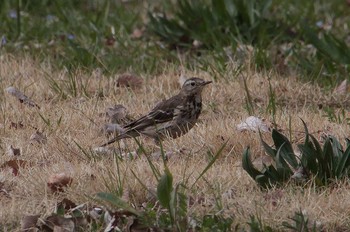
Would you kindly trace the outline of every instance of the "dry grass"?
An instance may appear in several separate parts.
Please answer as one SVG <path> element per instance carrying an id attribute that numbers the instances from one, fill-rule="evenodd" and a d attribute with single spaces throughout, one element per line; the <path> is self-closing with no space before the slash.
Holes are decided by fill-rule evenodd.
<path id="1" fill-rule="evenodd" d="M 118 89 L 113 86 L 113 79 L 96 73 L 90 74 L 76 72 L 75 77 L 79 86 L 77 96 L 64 99 L 51 89 L 47 76 L 61 83 L 69 78 L 66 72 L 56 72 L 51 69 L 49 64 L 39 64 L 29 59 L 16 59 L 9 56 L 2 56 L 0 70 L 1 90 L 14 85 L 40 105 L 40 109 L 27 107 L 6 92 L 1 93 L 1 102 L 0 131 L 2 156 L 0 160 L 1 164 L 14 158 L 6 154 L 10 145 L 21 149 L 21 159 L 31 163 L 27 167 L 20 169 L 19 175 L 14 176 L 9 168 L 3 168 L 0 173 L 0 182 L 4 191 L 0 194 L 0 221 L 17 228 L 22 215 L 35 214 L 48 215 L 52 213 L 57 202 L 66 197 L 77 203 L 83 203 L 89 201 L 86 195 L 92 196 L 98 192 L 104 192 L 117 187 L 117 171 L 115 158 L 107 155 L 96 156 L 94 160 L 86 157 L 75 143 L 88 150 L 106 141 L 106 137 L 99 132 L 106 119 L 101 116 L 107 108 L 116 104 L 122 104 L 127 107 L 129 114 L 136 117 L 146 112 L 160 100 L 176 93 L 180 87 L 178 82 L 177 67 L 169 66 L 164 74 L 155 77 L 143 76 L 145 82 L 141 89 L 134 92 L 126 89 Z M 195 198 L 204 199 L 205 203 L 195 203 L 189 210 L 190 214 L 200 215 L 219 211 L 213 196 L 219 197 L 223 207 L 223 213 L 234 217 L 235 223 L 243 224 L 248 221 L 250 215 L 260 215 L 264 221 L 271 225 L 279 225 L 300 209 L 304 210 L 310 218 L 320 223 L 325 230 L 332 231 L 350 226 L 350 189 L 348 184 L 343 184 L 331 189 L 315 190 L 310 187 L 302 188 L 291 185 L 283 189 L 274 189 L 267 191 L 261 191 L 241 167 L 241 156 L 244 148 L 249 145 L 256 156 L 263 155 L 258 134 L 251 132 L 238 132 L 235 126 L 248 116 L 245 106 L 245 93 L 242 81 L 238 78 L 227 82 L 232 77 L 226 76 L 214 83 L 204 91 L 204 110 L 199 124 L 186 135 L 178 139 L 164 142 L 165 150 L 176 153 L 169 159 L 169 166 L 175 182 L 180 182 L 189 177 L 188 182 L 190 186 L 209 162 L 208 151 L 217 151 L 228 139 L 223 155 L 205 175 L 207 182 L 199 181 L 191 194 Z M 300 118 L 304 119 L 311 132 L 327 132 L 344 139 L 349 133 L 349 127 L 346 123 L 338 124 L 329 122 L 323 111 L 319 109 L 319 104 L 346 104 L 345 100 L 332 98 L 315 85 L 300 83 L 295 77 L 281 78 L 273 74 L 262 74 L 250 69 L 244 71 L 251 94 L 254 100 L 256 114 L 270 121 L 271 117 L 266 111 L 269 99 L 268 75 L 277 96 L 277 108 L 276 121 L 280 129 L 289 136 L 289 119 L 291 122 L 292 140 L 301 142 L 303 129 Z M 122 183 L 125 190 L 125 197 L 137 206 L 146 200 L 147 192 L 131 173 L 132 169 L 146 185 L 153 188 L 157 185 L 144 156 L 133 160 L 125 160 L 119 163 Z M 52 194 L 47 185 L 48 178 L 53 174 L 64 172 L 73 178 L 72 185 L 62 194 Z M 47 144 L 39 144 L 30 140 L 30 136 L 35 132 L 36 128 L 47 136 Z M 212 79 L 208 73 L 187 71 L 186 76 L 199 76 L 208 80 Z M 126 140 L 124 146 L 133 151 L 137 149 L 134 140 Z M 152 141 L 141 139 L 150 152 L 156 149 Z M 15 129 L 9 126 L 13 123 L 23 122 L 24 127 Z M 153 162 L 162 170 L 162 160 Z M 87 98 L 79 88 L 85 86 Z M 50 121 L 50 125 L 46 125 L 42 117 Z M 269 140 L 270 135 L 265 133 L 264 137 Z"/>

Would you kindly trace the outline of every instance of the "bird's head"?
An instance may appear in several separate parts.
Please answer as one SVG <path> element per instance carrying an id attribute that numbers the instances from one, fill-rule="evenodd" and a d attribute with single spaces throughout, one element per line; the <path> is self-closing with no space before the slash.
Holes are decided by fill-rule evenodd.
<path id="1" fill-rule="evenodd" d="M 192 78 L 190 78 L 185 81 L 182 87 L 181 92 L 186 95 L 199 94 L 201 93 L 205 85 L 212 83 L 212 81 L 206 81 L 200 78 L 194 77 Z"/>

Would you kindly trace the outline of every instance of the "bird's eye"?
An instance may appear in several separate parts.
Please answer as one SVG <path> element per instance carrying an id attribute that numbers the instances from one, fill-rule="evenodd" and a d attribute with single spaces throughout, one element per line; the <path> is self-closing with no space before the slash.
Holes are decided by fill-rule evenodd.
<path id="1" fill-rule="evenodd" d="M 195 82 L 191 82 L 191 86 L 195 86 Z"/>

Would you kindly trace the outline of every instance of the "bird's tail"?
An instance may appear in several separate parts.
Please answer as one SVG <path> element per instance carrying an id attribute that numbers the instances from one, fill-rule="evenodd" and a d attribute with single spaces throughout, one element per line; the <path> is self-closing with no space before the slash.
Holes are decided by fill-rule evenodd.
<path id="1" fill-rule="evenodd" d="M 101 145 L 100 146 L 100 147 L 104 147 L 117 141 L 126 137 L 124 136 L 126 135 L 122 134 L 116 137 Z"/>

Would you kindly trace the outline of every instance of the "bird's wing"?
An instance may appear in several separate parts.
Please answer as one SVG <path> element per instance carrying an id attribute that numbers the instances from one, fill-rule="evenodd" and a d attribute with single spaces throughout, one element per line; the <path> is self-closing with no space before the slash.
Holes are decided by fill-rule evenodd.
<path id="1" fill-rule="evenodd" d="M 181 104 L 178 104 L 182 102 L 182 97 L 178 95 L 177 95 L 156 105 L 150 112 L 150 113 L 132 122 L 125 126 L 123 127 L 128 131 L 133 130 L 138 131 L 142 131 L 144 128 L 160 123 L 168 122 L 174 119 L 177 115 L 178 110 L 177 110 Z"/>

